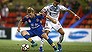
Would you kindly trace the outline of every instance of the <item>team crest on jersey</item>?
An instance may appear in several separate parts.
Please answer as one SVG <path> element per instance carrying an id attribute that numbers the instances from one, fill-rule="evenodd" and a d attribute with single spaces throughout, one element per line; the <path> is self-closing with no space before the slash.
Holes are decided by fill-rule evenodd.
<path id="1" fill-rule="evenodd" d="M 51 6 L 50 9 L 50 11 L 56 12 L 60 12 L 58 11 L 60 10 L 58 6 L 57 7 Z"/>
<path id="2" fill-rule="evenodd" d="M 30 18 L 29 20 L 28 18 L 28 22 L 31 22 Z"/>
<path id="3" fill-rule="evenodd" d="M 39 19 L 37 17 L 36 21 L 39 22 Z"/>

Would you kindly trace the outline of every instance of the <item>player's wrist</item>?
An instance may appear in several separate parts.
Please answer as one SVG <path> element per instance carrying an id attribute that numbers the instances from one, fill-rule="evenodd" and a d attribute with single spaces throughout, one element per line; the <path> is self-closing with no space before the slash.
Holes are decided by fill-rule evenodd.
<path id="1" fill-rule="evenodd" d="M 74 16 L 77 16 L 75 13 Z"/>

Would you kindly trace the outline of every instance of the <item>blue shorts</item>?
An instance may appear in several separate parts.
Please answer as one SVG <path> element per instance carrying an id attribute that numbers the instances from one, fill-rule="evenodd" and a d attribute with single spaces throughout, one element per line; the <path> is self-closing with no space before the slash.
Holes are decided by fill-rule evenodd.
<path id="1" fill-rule="evenodd" d="M 43 37 L 41 35 L 45 32 L 41 31 L 44 29 L 41 27 L 39 27 L 33 30 L 26 30 L 30 35 L 30 37 L 39 36 L 41 38 Z"/>

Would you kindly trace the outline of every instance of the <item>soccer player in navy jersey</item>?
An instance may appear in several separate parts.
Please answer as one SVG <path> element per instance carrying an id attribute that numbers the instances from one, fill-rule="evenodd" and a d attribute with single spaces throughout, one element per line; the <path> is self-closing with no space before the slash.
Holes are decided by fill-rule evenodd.
<path id="1" fill-rule="evenodd" d="M 48 37 L 46 33 L 44 33 L 42 25 L 40 22 L 40 20 L 44 18 L 42 14 L 37 15 L 36 13 L 35 15 L 35 12 L 33 8 L 32 7 L 28 7 L 27 10 L 27 15 L 22 19 L 20 21 L 18 25 L 18 27 L 17 31 L 20 31 L 20 28 L 23 23 L 26 22 L 29 24 L 30 30 L 23 30 L 21 33 L 23 37 L 27 40 L 33 44 L 30 46 L 34 47 L 37 46 L 37 43 L 32 40 L 31 37 L 35 36 L 39 36 L 41 38 L 45 38 L 43 39 L 47 40 L 48 43 L 53 47 L 55 52 L 59 52 L 58 51 L 55 45 L 52 40 Z M 47 18 L 53 22 L 54 23 L 56 23 L 56 21 L 48 16 L 45 17 Z"/>
<path id="2" fill-rule="evenodd" d="M 60 4 L 60 0 L 54 0 L 54 2 L 50 4 L 49 4 L 43 8 L 40 12 L 41 13 L 42 13 L 49 16 L 54 19 L 55 19 L 57 23 L 55 24 L 50 21 L 51 20 L 46 19 L 45 28 L 45 32 L 48 34 L 51 30 L 52 28 L 61 34 L 60 38 L 59 36 L 59 41 L 57 43 L 59 52 L 63 51 L 62 50 L 61 45 L 62 40 L 63 41 L 64 34 L 65 34 L 63 30 L 63 28 L 58 20 L 59 15 L 61 10 L 64 11 L 70 12 L 71 13 L 79 19 L 81 18 L 74 13 L 74 12 Z"/>

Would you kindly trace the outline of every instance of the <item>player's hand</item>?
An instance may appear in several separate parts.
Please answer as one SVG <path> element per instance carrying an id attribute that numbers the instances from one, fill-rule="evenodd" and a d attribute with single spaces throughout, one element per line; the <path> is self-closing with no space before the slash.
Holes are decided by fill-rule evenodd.
<path id="1" fill-rule="evenodd" d="M 17 30 L 19 33 L 21 29 L 19 28 Z"/>
<path id="2" fill-rule="evenodd" d="M 53 20 L 53 23 L 56 24 L 57 23 L 56 20 Z"/>
<path id="3" fill-rule="evenodd" d="M 46 16 L 46 13 L 42 12 L 39 12 L 40 15 Z"/>
<path id="4" fill-rule="evenodd" d="M 47 15 L 46 14 L 46 18 L 47 18 L 53 22 L 55 25 L 57 23 L 56 20 Z"/>
<path id="5" fill-rule="evenodd" d="M 46 17 L 46 18 L 50 18 L 47 14 Z"/>

